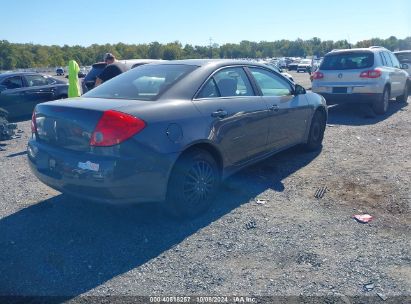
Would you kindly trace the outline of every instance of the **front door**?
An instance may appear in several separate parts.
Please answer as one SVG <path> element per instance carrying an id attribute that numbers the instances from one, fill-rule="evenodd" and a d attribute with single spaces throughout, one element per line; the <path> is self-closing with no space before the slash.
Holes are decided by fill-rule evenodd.
<path id="1" fill-rule="evenodd" d="M 266 147 L 268 132 L 268 109 L 266 103 L 262 100 L 260 96 L 256 96 L 247 75 L 242 67 L 227 67 L 215 73 L 203 87 L 193 102 L 199 110 L 209 122 L 210 128 L 208 138 L 222 148 L 224 155 L 224 160 L 227 165 L 240 163 L 250 157 L 263 151 Z"/>
<path id="2" fill-rule="evenodd" d="M 311 111 L 308 105 L 307 98 L 303 95 L 293 96 L 293 87 L 284 77 L 264 68 L 256 67 L 248 67 L 255 81 L 261 92 L 262 97 L 267 104 L 270 111 L 268 146 L 272 150 L 278 150 L 302 142 L 305 134 L 308 119 Z"/>

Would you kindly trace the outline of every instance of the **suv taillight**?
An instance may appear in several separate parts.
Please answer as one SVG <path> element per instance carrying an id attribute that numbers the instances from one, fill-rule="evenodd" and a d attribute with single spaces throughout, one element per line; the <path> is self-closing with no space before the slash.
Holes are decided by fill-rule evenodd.
<path id="1" fill-rule="evenodd" d="M 311 78 L 316 79 L 322 79 L 324 78 L 324 74 L 321 72 L 317 72 L 319 71 L 313 73 L 313 77 Z"/>
<path id="2" fill-rule="evenodd" d="M 379 69 L 375 69 L 373 70 L 367 70 L 360 73 L 360 77 L 363 78 L 379 78 L 382 74 L 380 70 Z"/>
<path id="3" fill-rule="evenodd" d="M 36 117 L 35 111 L 33 111 L 32 116 L 31 125 L 31 129 L 32 133 L 36 133 L 37 130 Z"/>
<path id="4" fill-rule="evenodd" d="M 104 112 L 102 116 L 98 122 L 96 127 L 91 137 L 90 142 L 90 146 L 112 146 L 120 143 L 131 137 L 139 132 L 144 129 L 146 125 L 144 121 L 131 115 L 113 110 L 109 110 Z"/>

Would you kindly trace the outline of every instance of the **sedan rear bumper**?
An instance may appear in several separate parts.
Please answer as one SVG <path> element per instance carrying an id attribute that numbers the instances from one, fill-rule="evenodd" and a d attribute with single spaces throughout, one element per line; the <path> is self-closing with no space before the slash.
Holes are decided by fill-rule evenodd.
<path id="1" fill-rule="evenodd" d="M 51 147 L 31 139 L 28 145 L 28 161 L 32 171 L 40 181 L 58 191 L 87 200 L 108 203 L 123 203 L 146 202 L 162 201 L 166 199 L 168 177 L 175 159 L 176 155 L 159 156 L 156 160 L 152 155 L 139 155 L 133 158 L 124 158 L 75 152 Z"/>

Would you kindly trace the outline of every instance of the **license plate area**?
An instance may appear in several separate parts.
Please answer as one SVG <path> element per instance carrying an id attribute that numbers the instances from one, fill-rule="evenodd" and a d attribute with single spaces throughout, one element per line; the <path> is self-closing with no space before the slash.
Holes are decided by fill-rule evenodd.
<path id="1" fill-rule="evenodd" d="M 333 88 L 332 92 L 338 94 L 342 94 L 347 93 L 347 87 L 333 87 Z"/>

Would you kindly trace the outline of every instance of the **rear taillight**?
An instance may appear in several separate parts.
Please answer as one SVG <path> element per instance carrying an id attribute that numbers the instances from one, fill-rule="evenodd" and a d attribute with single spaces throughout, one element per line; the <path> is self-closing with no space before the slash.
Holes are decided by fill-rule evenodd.
<path id="1" fill-rule="evenodd" d="M 314 71 L 312 78 L 315 79 L 322 79 L 324 78 L 324 74 L 321 72 L 317 72 L 319 71 L 315 72 Z"/>
<path id="2" fill-rule="evenodd" d="M 367 70 L 360 73 L 360 77 L 363 78 L 379 78 L 382 74 L 380 70 L 376 69 L 372 70 Z"/>
<path id="3" fill-rule="evenodd" d="M 144 121 L 131 115 L 116 111 L 112 110 L 109 110 L 104 112 L 102 116 L 98 122 L 96 127 L 91 137 L 90 142 L 90 146 L 112 146 L 120 143 L 131 137 L 141 131 L 146 125 Z"/>
<path id="4" fill-rule="evenodd" d="M 36 117 L 35 111 L 34 110 L 32 114 L 31 129 L 32 133 L 36 133 L 37 130 Z"/>

